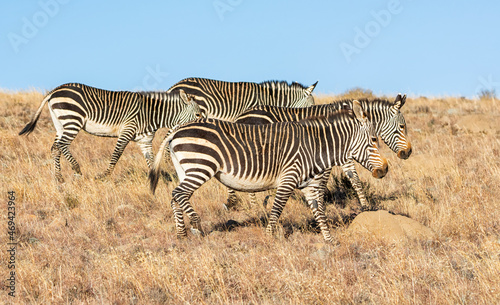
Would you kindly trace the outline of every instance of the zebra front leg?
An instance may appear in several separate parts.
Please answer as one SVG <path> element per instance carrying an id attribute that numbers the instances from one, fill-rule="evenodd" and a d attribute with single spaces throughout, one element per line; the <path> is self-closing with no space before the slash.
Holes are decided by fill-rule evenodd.
<path id="1" fill-rule="evenodd" d="M 132 139 L 133 137 L 133 133 L 135 132 L 135 128 L 128 128 L 130 129 L 125 129 L 119 136 L 115 147 L 112 155 L 110 163 L 107 169 L 103 173 L 99 174 L 95 177 L 96 181 L 98 179 L 102 179 L 110 175 L 114 169 L 115 166 L 117 162 L 121 156 L 125 148 Z"/>
<path id="2" fill-rule="evenodd" d="M 329 178 L 331 174 L 332 168 L 326 170 L 325 171 L 320 179 L 320 190 L 318 201 L 318 208 L 322 211 L 320 212 L 325 213 L 326 209 L 326 204 L 324 200 L 324 196 L 327 189 L 327 185 Z"/>
<path id="3" fill-rule="evenodd" d="M 357 194 L 361 207 L 362 211 L 371 209 L 363 192 L 361 182 L 355 168 L 354 162 L 351 160 L 346 163 L 342 165 L 342 169 L 349 179 L 351 183 Z"/>
<path id="4" fill-rule="evenodd" d="M 233 208 L 236 204 L 238 200 L 237 196 L 234 190 L 230 188 L 228 188 L 228 195 L 226 204 L 224 204 L 224 208 L 227 210 Z"/>
<path id="5" fill-rule="evenodd" d="M 250 205 L 253 206 L 257 205 L 257 203 L 256 194 L 254 192 L 250 192 L 252 193 L 249 193 L 250 201 Z"/>
<path id="6" fill-rule="evenodd" d="M 275 233 L 278 221 L 279 218 L 283 210 L 285 205 L 292 193 L 296 184 L 297 183 L 286 183 L 278 186 L 272 208 L 270 213 L 268 225 L 265 232 L 271 235 Z"/>
<path id="7" fill-rule="evenodd" d="M 225 209 L 229 209 L 233 207 L 237 204 L 238 199 L 236 194 L 234 190 L 229 188 L 228 189 L 228 194 L 227 203 L 224 205 Z M 250 193 L 248 193 L 250 198 L 250 204 L 251 206 L 255 206 L 257 203 L 256 194 L 252 192 Z"/>

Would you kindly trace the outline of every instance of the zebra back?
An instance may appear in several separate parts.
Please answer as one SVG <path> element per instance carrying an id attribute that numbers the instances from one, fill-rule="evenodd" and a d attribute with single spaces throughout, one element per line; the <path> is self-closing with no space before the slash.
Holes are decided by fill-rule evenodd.
<path id="1" fill-rule="evenodd" d="M 345 163 L 348 159 L 353 158 L 372 172 L 375 167 L 373 160 L 382 159 L 373 140 L 374 130 L 366 118 L 356 119 L 352 111 L 339 111 L 328 116 L 294 122 L 280 122 L 275 124 L 253 125 L 233 123 L 214 119 L 202 119 L 191 122 L 179 128 L 167 141 L 175 164 L 180 161 L 183 172 L 176 166 L 180 181 L 184 180 L 186 173 L 192 170 L 199 171 L 204 177 L 213 176 L 219 171 L 241 181 L 267 181 L 269 187 L 258 186 L 260 182 L 256 182 L 257 186 L 246 188 L 240 185 L 235 185 L 233 178 L 218 178 L 226 185 L 238 190 L 257 191 L 276 187 L 275 180 L 289 170 L 298 170 L 295 176 L 302 181 L 319 174 L 328 168 Z M 157 184 L 159 163 L 157 159 L 150 173 L 150 185 L 153 192 Z M 158 153 L 157 158 L 161 158 L 162 154 Z"/>
<path id="2" fill-rule="evenodd" d="M 358 100 L 361 105 L 374 125 L 375 131 L 390 148 L 402 158 L 407 157 L 411 154 L 411 145 L 407 136 L 406 122 L 400 110 L 407 96 L 398 95 L 394 103 L 384 99 L 362 99 Z M 300 108 L 275 107 L 266 105 L 253 108 L 245 112 L 237 118 L 235 122 L 246 124 L 264 124 L 291 121 L 297 121 L 316 116 L 325 116 L 345 108 L 352 109 L 353 105 L 353 99 L 345 99 L 334 102 L 330 104 L 316 105 L 310 107 Z"/>
<path id="3" fill-rule="evenodd" d="M 297 83 L 288 84 L 287 82 L 271 81 L 261 83 L 245 82 L 229 82 L 200 78 L 187 78 L 177 83 L 170 88 L 167 92 L 174 92 L 181 89 L 185 91 L 188 95 L 192 95 L 196 101 L 205 112 L 208 117 L 232 121 L 245 111 L 250 108 L 260 105 L 271 105 L 287 107 L 301 107 L 313 105 L 314 101 L 312 94 L 317 82 L 310 87 L 306 87 Z"/>

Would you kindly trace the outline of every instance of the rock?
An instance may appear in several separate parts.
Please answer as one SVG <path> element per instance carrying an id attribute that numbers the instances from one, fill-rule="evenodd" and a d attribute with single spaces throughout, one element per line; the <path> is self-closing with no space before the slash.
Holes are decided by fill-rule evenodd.
<path id="1" fill-rule="evenodd" d="M 429 228 L 407 217 L 399 215 L 393 215 L 386 211 L 380 210 L 373 212 L 364 212 L 358 215 L 353 221 L 347 230 L 351 236 L 359 236 L 359 235 L 383 240 L 389 243 L 398 243 L 411 240 L 424 241 L 435 241 L 437 237 L 435 233 Z"/>

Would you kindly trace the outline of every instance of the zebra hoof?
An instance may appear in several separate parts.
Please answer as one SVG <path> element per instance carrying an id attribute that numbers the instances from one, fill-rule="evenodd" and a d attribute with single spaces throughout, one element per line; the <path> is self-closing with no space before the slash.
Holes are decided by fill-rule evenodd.
<path id="1" fill-rule="evenodd" d="M 108 175 L 103 173 L 104 174 L 100 174 L 96 175 L 94 179 L 97 180 L 104 180 L 106 179 Z"/>
<path id="2" fill-rule="evenodd" d="M 334 248 L 340 247 L 340 243 L 339 241 L 335 239 L 330 237 L 331 238 L 325 239 L 325 242 Z"/>
<path id="3" fill-rule="evenodd" d="M 200 230 L 195 228 L 192 228 L 190 229 L 193 235 L 202 237 L 204 236 L 204 232 Z"/>
<path id="4" fill-rule="evenodd" d="M 235 211 L 233 210 L 238 210 L 238 208 L 236 204 L 233 204 L 223 203 L 222 206 L 224 210 L 228 211 L 232 210 Z"/>
<path id="5" fill-rule="evenodd" d="M 63 177 L 61 176 L 57 176 L 55 177 L 58 183 L 64 183 L 65 181 Z"/>

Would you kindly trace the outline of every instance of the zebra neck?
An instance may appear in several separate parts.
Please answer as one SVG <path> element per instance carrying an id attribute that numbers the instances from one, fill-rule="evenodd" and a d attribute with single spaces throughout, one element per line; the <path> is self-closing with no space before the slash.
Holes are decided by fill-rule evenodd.
<path id="1" fill-rule="evenodd" d="M 174 118 L 175 109 L 181 109 L 181 105 L 182 101 L 178 100 L 179 101 L 164 97 L 160 98 L 154 98 L 150 97 L 145 99 L 143 109 L 145 121 L 150 121 L 150 126 L 154 126 L 155 129 L 164 128 L 172 128 L 175 120 L 176 116 Z"/>
<path id="2" fill-rule="evenodd" d="M 373 101 L 361 100 L 361 105 L 368 114 L 372 123 L 374 124 L 375 131 L 377 135 L 381 135 L 383 125 L 388 119 L 390 115 L 390 105 L 383 103 L 379 101 Z"/>
<path id="3" fill-rule="evenodd" d="M 351 157 L 349 153 L 351 149 L 353 139 L 357 138 L 357 130 L 347 121 L 339 121 L 328 125 L 319 127 L 316 132 L 312 132 L 312 137 L 316 139 L 316 144 L 318 149 L 310 150 L 315 151 L 314 164 L 317 170 L 323 171 L 334 166 L 342 165 Z M 338 131 L 342 129 L 342 133 Z"/>

